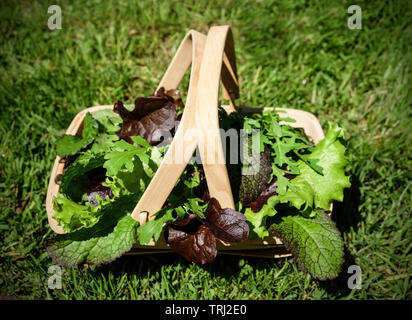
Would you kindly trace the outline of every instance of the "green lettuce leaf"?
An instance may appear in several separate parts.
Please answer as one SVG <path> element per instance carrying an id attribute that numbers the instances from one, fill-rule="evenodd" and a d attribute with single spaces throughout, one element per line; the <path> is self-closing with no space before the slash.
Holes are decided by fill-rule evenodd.
<path id="1" fill-rule="evenodd" d="M 104 158 L 106 160 L 103 167 L 107 169 L 107 173 L 109 176 L 113 176 L 117 174 L 123 167 L 128 171 L 133 171 L 134 165 L 134 161 L 137 157 L 142 163 L 148 163 L 150 158 L 147 153 L 151 146 L 142 138 L 138 136 L 134 136 L 130 138 L 135 142 L 135 144 L 131 144 L 123 140 L 118 141 L 114 143 L 111 151 L 105 154 Z"/>
<path id="2" fill-rule="evenodd" d="M 129 171 L 125 168 L 120 170 L 114 175 L 107 174 L 108 177 L 103 185 L 112 189 L 112 191 L 115 197 L 132 194 L 142 195 L 150 182 L 162 160 L 162 153 L 163 151 L 156 147 L 151 147 L 151 149 L 147 149 L 146 152 L 149 156 L 147 163 L 141 161 L 139 156 L 134 157 L 134 160 L 131 160 L 132 165 L 127 165 L 133 169 Z"/>
<path id="3" fill-rule="evenodd" d="M 148 244 L 153 237 L 156 242 L 158 240 L 161 233 L 163 229 L 163 224 L 167 222 L 173 221 L 177 220 L 172 216 L 173 208 L 168 210 L 163 210 L 158 213 L 156 218 L 147 222 L 139 228 L 139 241 L 141 245 Z"/>
<path id="4" fill-rule="evenodd" d="M 139 227 L 139 241 L 141 245 L 148 244 L 153 237 L 156 242 L 157 241 L 163 229 L 164 224 L 168 222 L 173 222 L 194 213 L 198 215 L 202 219 L 206 219 L 204 214 L 208 208 L 208 204 L 200 205 L 204 202 L 199 198 L 189 198 L 188 190 L 185 192 L 186 196 L 184 197 L 174 197 L 172 196 L 167 199 L 171 201 L 171 207 L 167 209 L 163 209 L 156 213 L 156 218 L 147 222 L 142 226 Z M 183 201 L 185 202 L 181 205 L 177 205 Z M 177 200 L 181 198 L 181 201 Z"/>
<path id="5" fill-rule="evenodd" d="M 91 149 L 82 154 L 72 163 L 68 166 L 63 175 L 60 181 L 60 188 L 59 192 L 66 194 L 75 201 L 77 198 L 73 195 L 80 193 L 78 192 L 85 193 L 80 191 L 75 189 L 81 187 L 76 182 L 87 172 L 91 170 L 102 166 L 104 162 L 104 158 L 103 154 L 98 153 L 94 153 Z"/>
<path id="6" fill-rule="evenodd" d="M 274 208 L 266 204 L 264 204 L 262 208 L 259 211 L 255 212 L 252 211 L 251 208 L 246 208 L 245 212 L 244 214 L 248 222 L 252 225 L 252 229 L 253 231 L 258 237 L 263 239 L 265 237 L 269 235 L 269 233 L 266 226 L 266 221 L 268 217 L 270 217 L 274 216 L 277 212 Z"/>
<path id="7" fill-rule="evenodd" d="M 87 113 L 84 119 L 82 133 L 82 137 L 71 135 L 65 135 L 60 139 L 56 143 L 56 151 L 59 156 L 64 157 L 75 154 L 83 148 L 89 145 L 94 139 L 98 133 L 98 123 L 93 118 L 90 113 Z"/>
<path id="8" fill-rule="evenodd" d="M 64 193 L 59 193 L 54 199 L 53 205 L 54 209 L 54 213 L 53 217 L 63 229 L 65 232 L 70 232 L 81 226 L 86 227 L 84 228 L 90 227 L 97 223 L 106 210 L 105 208 L 114 201 L 108 197 L 104 200 L 98 195 L 94 196 L 99 205 L 95 207 L 88 202 L 84 205 L 79 204 L 68 198 Z"/>
<path id="9" fill-rule="evenodd" d="M 91 148 L 91 152 L 96 154 L 109 152 L 113 146 L 114 142 L 118 141 L 120 138 L 116 135 L 114 134 L 102 133 L 96 137 L 94 142 Z"/>
<path id="10" fill-rule="evenodd" d="M 121 125 L 123 121 L 121 117 L 111 109 L 102 109 L 104 110 L 99 110 L 93 113 L 93 118 L 97 120 L 101 125 L 106 133 L 108 133 L 113 134 L 117 132 L 121 129 Z"/>
<path id="11" fill-rule="evenodd" d="M 300 209 L 304 212 L 307 208 L 311 208 L 313 206 L 314 196 L 314 191 L 310 184 L 306 180 L 302 179 L 298 179 L 297 181 L 293 181 L 297 178 L 294 178 L 289 184 L 290 187 L 285 194 L 280 194 L 277 196 L 272 197 L 268 200 L 268 204 L 273 207 L 279 203 L 289 203 L 294 207 Z"/>
<path id="12" fill-rule="evenodd" d="M 126 252 L 130 250 L 135 241 L 137 236 L 138 222 L 131 218 L 129 214 L 133 209 L 136 203 L 136 197 L 133 195 L 120 198 L 115 204 L 111 204 L 104 209 L 103 216 L 99 222 L 92 227 L 88 228 L 82 228 L 77 231 L 62 235 L 56 235 L 53 240 L 48 240 L 46 244 L 46 248 L 54 263 L 66 266 L 75 266 L 82 263 L 93 264 L 98 264 L 112 261 Z"/>
<path id="13" fill-rule="evenodd" d="M 350 177 L 345 175 L 345 167 L 348 163 L 345 153 L 346 149 L 340 140 L 343 136 L 343 129 L 335 125 L 329 124 L 329 128 L 325 138 L 320 141 L 315 147 L 313 152 L 308 156 L 308 160 L 314 159 L 318 159 L 317 165 L 323 168 L 323 175 L 318 174 L 311 168 L 303 162 L 299 164 L 301 175 L 312 187 L 315 193 L 314 198 L 315 207 L 328 210 L 332 200 L 343 201 L 344 189 L 351 187 Z"/>
<path id="14" fill-rule="evenodd" d="M 340 271 L 343 260 L 344 253 L 343 249 L 344 245 L 340 234 L 332 220 L 321 210 L 317 210 L 315 214 L 314 218 L 306 218 L 298 214 L 279 217 L 277 222 L 271 225 L 270 230 L 277 236 L 281 238 L 287 249 L 291 251 L 301 270 L 305 272 L 309 272 L 313 277 L 322 280 L 331 279 L 337 277 Z"/>
<path id="15" fill-rule="evenodd" d="M 128 162 L 127 167 L 120 169 L 117 168 L 116 175 L 110 176 L 107 172 L 107 177 L 105 181 L 102 185 L 110 188 L 114 196 L 113 200 L 108 197 L 104 200 L 97 196 L 95 197 L 99 204 L 97 207 L 93 207 L 86 201 L 85 205 L 80 204 L 85 194 L 85 187 L 88 183 L 88 179 L 85 175 L 88 171 L 103 166 L 112 160 L 116 160 L 115 157 L 108 160 L 104 160 L 104 153 L 94 153 L 93 148 L 81 154 L 73 163 L 68 166 L 61 179 L 59 195 L 54 199 L 54 217 L 63 228 L 66 231 L 70 232 L 80 225 L 85 227 L 89 227 L 96 223 L 101 216 L 102 208 L 107 203 L 116 201 L 120 196 L 136 194 L 135 202 L 141 196 L 155 173 L 162 158 L 162 153 L 159 148 L 153 147 L 144 149 L 135 145 L 131 145 L 124 141 L 112 142 L 108 149 L 116 153 L 121 152 L 124 143 L 126 144 L 125 149 L 131 151 L 127 156 Z M 141 144 L 139 137 L 134 137 L 137 141 Z M 129 158 L 133 152 L 134 156 L 130 160 Z M 144 152 L 143 157 L 140 152 Z M 127 168 L 132 169 L 130 172 Z"/>
<path id="16" fill-rule="evenodd" d="M 98 219 L 91 215 L 89 209 L 85 206 L 77 203 L 68 198 L 64 194 L 60 193 L 54 198 L 53 207 L 54 205 L 54 213 L 53 217 L 58 223 L 58 225 L 62 227 L 64 231 L 69 232 L 73 230 L 80 224 L 83 222 L 87 224 L 94 224 Z"/>
<path id="17" fill-rule="evenodd" d="M 300 174 L 289 182 L 289 187 L 284 195 L 273 196 L 277 199 L 271 199 L 272 205 L 276 203 L 289 203 L 298 209 L 302 209 L 305 204 L 305 211 L 308 207 L 321 208 L 329 211 L 330 203 L 334 200 L 343 201 L 344 188 L 351 187 L 349 176 L 345 176 L 345 167 L 348 162 L 345 156 L 346 149 L 339 139 L 343 137 L 342 129 L 335 125 L 329 124 L 329 129 L 324 139 L 319 142 L 313 150 L 314 151 L 305 158 L 306 161 L 312 161 L 317 166 L 322 168 L 323 176 L 317 172 L 309 165 L 305 161 L 299 160 L 298 163 Z"/>

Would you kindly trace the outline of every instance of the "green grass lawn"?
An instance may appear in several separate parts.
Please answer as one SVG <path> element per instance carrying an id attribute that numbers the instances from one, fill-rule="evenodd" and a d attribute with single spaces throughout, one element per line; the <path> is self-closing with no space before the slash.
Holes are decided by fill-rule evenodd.
<path id="1" fill-rule="evenodd" d="M 8 1 L 0 4 L 0 237 L 0 297 L 47 299 L 412 299 L 412 219 L 411 215 L 412 179 L 412 3 L 408 1 L 355 1 L 362 9 L 362 30 L 350 30 L 347 25 L 349 1 L 204 1 L 188 2 L 166 1 L 57 1 L 62 9 L 62 29 L 52 31 L 47 28 L 47 7 L 55 2 Z M 209 25 L 229 24 L 233 28 L 241 87 L 239 104 L 258 107 L 263 106 L 291 107 L 311 112 L 319 118 L 324 130 L 330 120 L 345 128 L 351 162 L 348 168 L 352 176 L 352 188 L 347 190 L 344 203 L 335 205 L 333 217 L 342 233 L 346 248 L 346 261 L 339 278 L 325 282 L 317 281 L 299 271 L 293 259 L 276 260 L 221 256 L 212 264 L 203 267 L 191 264 L 175 255 L 143 256 L 123 256 L 111 264 L 95 267 L 63 268 L 61 291 L 47 289 L 48 269 L 53 263 L 45 251 L 45 240 L 50 233 L 45 207 L 46 189 L 55 155 L 55 143 L 79 111 L 93 105 L 113 104 L 118 98 L 130 104 L 137 97 L 152 93 L 186 32 L 191 28 L 207 33 Z M 362 290 L 349 290 L 347 267 L 352 264 L 359 265 L 362 271 Z"/>

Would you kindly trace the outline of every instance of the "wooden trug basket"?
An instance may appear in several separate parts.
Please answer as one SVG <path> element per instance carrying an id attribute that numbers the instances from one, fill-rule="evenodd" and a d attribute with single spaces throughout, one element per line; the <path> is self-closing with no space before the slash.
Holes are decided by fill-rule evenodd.
<path id="1" fill-rule="evenodd" d="M 222 208 L 235 208 L 220 138 L 218 116 L 219 83 L 221 79 L 223 97 L 230 104 L 221 106 L 229 113 L 239 110 L 245 113 L 259 113 L 262 109 L 242 107 L 235 108 L 234 100 L 239 97 L 239 93 L 233 37 L 229 26 L 215 26 L 210 28 L 207 36 L 191 29 L 181 43 L 172 61 L 162 79 L 156 91 L 162 86 L 167 90 L 177 88 L 191 65 L 190 81 L 183 115 L 172 142 L 152 180 L 134 209 L 131 216 L 142 225 L 149 220 L 154 218 L 154 214 L 161 209 L 192 156 L 197 146 L 200 153 L 210 195 L 218 200 Z M 280 240 L 272 235 L 263 239 L 249 240 L 233 246 L 217 240 L 218 253 L 222 254 L 277 258 L 291 256 Z M 287 123 L 294 127 L 303 128 L 306 134 L 316 143 L 325 137 L 317 117 L 310 113 L 294 109 L 276 108 L 283 111 L 285 116 L 295 119 L 295 123 Z M 54 163 L 49 182 L 46 203 L 49 224 L 53 231 L 60 234 L 65 233 L 53 217 L 53 199 L 58 194 L 59 186 L 56 182 L 56 176 L 63 172 L 64 164 L 60 162 L 61 158 L 57 156 Z M 128 254 L 147 254 L 172 252 L 162 235 L 155 244 L 154 240 L 147 245 L 136 244 Z M 65 134 L 74 135 L 81 133 L 84 115 L 104 109 L 113 109 L 111 105 L 89 107 L 78 113 L 72 121 Z"/>

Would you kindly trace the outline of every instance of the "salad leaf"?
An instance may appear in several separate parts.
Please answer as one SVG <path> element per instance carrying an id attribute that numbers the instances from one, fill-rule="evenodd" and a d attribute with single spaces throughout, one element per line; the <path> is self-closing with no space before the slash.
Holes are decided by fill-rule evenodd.
<path id="1" fill-rule="evenodd" d="M 279 202 L 289 202 L 299 210 L 304 203 L 307 206 L 320 208 L 328 210 L 332 200 L 343 201 L 343 189 L 351 186 L 348 175 L 346 177 L 344 169 L 348 162 L 345 156 L 346 149 L 340 140 L 343 134 L 342 129 L 338 126 L 329 124 L 329 129 L 325 137 L 313 148 L 313 152 L 307 156 L 307 160 L 318 159 L 316 164 L 323 168 L 323 175 L 319 174 L 309 166 L 306 162 L 299 160 L 298 163 L 300 174 L 295 178 L 290 181 L 292 188 L 288 189 L 285 195 L 279 195 Z"/>
<path id="2" fill-rule="evenodd" d="M 156 144 L 161 141 L 163 132 L 169 132 L 174 128 L 177 117 L 176 109 L 182 106 L 182 102 L 180 97 L 180 93 L 176 90 L 165 91 L 162 87 L 156 94 L 155 96 L 147 97 L 140 97 L 135 100 L 135 108 L 131 111 L 127 110 L 121 101 L 117 102 L 114 107 L 114 112 L 118 113 L 123 120 L 123 124 L 121 130 L 117 132 L 119 137 L 131 143 L 133 143 L 130 137 L 133 136 L 140 136 L 147 140 L 152 145 Z"/>
<path id="3" fill-rule="evenodd" d="M 54 263 L 57 263 L 64 266 L 75 266 L 82 263 L 94 264 L 98 264 L 112 261 L 124 253 L 130 250 L 136 238 L 138 223 L 129 216 L 129 214 L 135 205 L 134 196 L 128 196 L 120 199 L 114 204 L 112 204 L 104 209 L 104 214 L 101 220 L 91 228 L 84 228 L 67 234 L 54 236 L 55 238 L 47 241 L 46 248 Z"/>
<path id="4" fill-rule="evenodd" d="M 268 199 L 273 196 L 278 194 L 277 193 L 277 179 L 275 176 L 270 183 L 265 187 L 255 200 L 252 201 L 250 205 L 251 210 L 255 212 L 259 211 L 265 203 L 267 203 Z"/>
<path id="5" fill-rule="evenodd" d="M 71 135 L 65 135 L 60 139 L 56 143 L 56 151 L 59 156 L 64 157 L 76 154 L 77 152 L 86 147 L 93 141 L 98 132 L 98 124 L 94 118 L 88 112 L 84 118 L 82 134 L 82 137 Z"/>
<path id="6" fill-rule="evenodd" d="M 60 192 L 69 195 L 69 197 L 75 199 L 76 197 L 72 196 L 78 187 L 76 183 L 81 176 L 94 169 L 98 168 L 102 166 L 104 162 L 104 158 L 103 154 L 96 154 L 89 150 L 79 156 L 76 160 L 67 167 L 60 181 Z M 81 190 L 82 195 L 86 190 Z M 76 193 L 79 193 L 78 189 Z"/>
<path id="7" fill-rule="evenodd" d="M 210 198 L 208 208 L 205 215 L 205 219 L 201 219 L 195 212 L 181 220 L 174 222 L 168 224 L 165 237 L 171 248 L 173 250 L 190 261 L 203 264 L 214 261 L 217 253 L 216 246 L 216 238 L 231 243 L 238 243 L 247 239 L 249 235 L 249 227 L 243 214 L 234 210 L 228 208 L 222 209 L 218 201 L 214 198 Z"/>
<path id="8" fill-rule="evenodd" d="M 305 149 L 309 147 L 309 143 L 299 132 L 288 125 L 280 125 L 281 119 L 277 113 L 269 110 L 264 110 L 262 113 L 261 120 L 263 124 L 264 132 L 264 139 L 271 147 L 273 158 L 273 163 L 281 169 L 285 170 L 292 174 L 298 174 L 299 172 L 296 162 L 293 157 L 294 152 Z"/>
<path id="9" fill-rule="evenodd" d="M 249 233 L 249 226 L 246 222 L 246 217 L 241 213 L 232 209 L 228 208 L 222 209 L 219 203 L 215 198 L 210 198 L 209 205 L 205 215 L 206 219 L 204 223 L 212 232 L 216 238 L 229 243 L 239 243 L 248 239 Z"/>
<path id="10" fill-rule="evenodd" d="M 344 253 L 343 248 L 343 242 L 340 234 L 335 225 L 326 213 L 321 210 L 317 210 L 314 218 L 307 218 L 298 214 L 284 216 L 278 219 L 277 223 L 273 224 L 269 229 L 277 236 L 281 238 L 288 250 L 292 252 L 294 258 L 302 271 L 308 272 L 314 277 L 321 280 L 331 279 L 338 276 L 343 260 Z"/>
<path id="11" fill-rule="evenodd" d="M 129 171 L 125 168 L 117 172 L 116 175 L 106 175 L 108 176 L 106 180 L 103 184 L 105 186 L 111 188 L 116 198 L 117 197 L 122 195 L 135 194 L 142 195 L 150 182 L 162 160 L 162 155 L 164 151 L 157 147 L 152 149 L 152 147 L 145 150 L 149 157 L 148 163 L 143 163 L 139 157 L 133 157 L 136 159 L 132 160 L 133 171 Z"/>
<path id="12" fill-rule="evenodd" d="M 91 148 L 91 152 L 96 154 L 109 152 L 113 146 L 113 143 L 119 140 L 119 138 L 117 135 L 105 133 L 100 133 L 95 139 L 93 144 Z"/>
<path id="13" fill-rule="evenodd" d="M 54 207 L 54 213 L 53 217 L 63 229 L 64 231 L 69 232 L 73 231 L 76 227 L 82 224 L 88 225 L 92 225 L 98 221 L 98 219 L 95 214 L 91 211 L 89 207 L 79 204 L 70 199 L 65 195 L 63 193 L 59 193 L 54 199 L 53 205 Z"/>
<path id="14" fill-rule="evenodd" d="M 270 151 L 269 146 L 265 144 L 263 152 L 252 153 L 251 160 L 250 162 L 244 164 L 244 166 L 253 166 L 254 161 L 259 167 L 259 171 L 253 174 L 242 174 L 240 187 L 239 190 L 239 200 L 245 205 L 249 205 L 261 192 L 265 187 L 270 178 L 272 169 L 271 170 Z M 249 151 L 252 148 L 249 142 L 248 144 Z"/>
<path id="15" fill-rule="evenodd" d="M 53 242 L 49 240 L 47 250 L 53 262 L 65 266 L 75 266 L 82 263 L 93 264 L 98 264 L 110 262 L 121 256 L 124 253 L 130 250 L 134 244 L 137 233 L 137 222 L 129 216 L 124 216 L 113 229 L 113 231 L 104 235 L 100 235 L 93 237 L 82 237 L 72 234 L 68 237 L 64 239 L 60 239 Z"/>
<path id="16" fill-rule="evenodd" d="M 245 214 L 244 214 L 247 220 L 253 227 L 253 231 L 258 237 L 263 239 L 265 237 L 269 235 L 269 233 L 266 227 L 266 221 L 268 217 L 270 217 L 274 216 L 277 212 L 274 208 L 266 204 L 264 204 L 262 208 L 258 211 L 257 212 L 253 212 L 251 208 L 246 208 L 245 210 Z"/>
<path id="17" fill-rule="evenodd" d="M 54 199 L 53 205 L 54 209 L 54 213 L 53 217 L 66 232 L 71 232 L 80 227 L 90 227 L 97 223 L 102 215 L 105 213 L 106 208 L 114 202 L 110 196 L 106 200 L 99 196 L 95 196 L 94 200 L 99 205 L 95 206 L 89 202 L 84 205 L 78 203 L 69 198 L 64 193 L 59 193 Z"/>
<path id="18" fill-rule="evenodd" d="M 289 182 L 288 176 L 293 175 L 298 175 L 300 172 L 296 158 L 298 154 L 303 157 L 302 154 L 307 153 L 309 149 L 312 145 L 301 130 L 295 129 L 288 125 L 280 125 L 281 119 L 276 111 L 272 110 L 263 110 L 261 114 L 252 115 L 253 121 L 249 118 L 245 120 L 245 125 L 249 131 L 256 129 L 260 129 L 260 137 L 261 143 L 270 147 L 270 154 L 271 176 L 265 182 L 265 184 L 275 178 L 277 179 L 277 193 L 282 196 L 292 186 Z M 254 200 L 260 194 L 255 195 Z M 306 162 L 312 164 L 311 160 Z"/>
<path id="19" fill-rule="evenodd" d="M 346 149 L 339 139 L 343 137 L 343 129 L 335 125 L 329 124 L 329 128 L 325 138 L 320 141 L 316 146 L 313 151 L 308 157 L 309 160 L 314 159 L 319 159 L 317 164 L 323 168 L 323 175 L 315 174 L 315 170 L 310 170 L 308 165 L 300 163 L 300 170 L 302 171 L 302 175 L 311 186 L 315 192 L 315 206 L 328 210 L 332 200 L 343 201 L 343 192 L 344 188 L 348 188 L 352 185 L 349 180 L 349 176 L 346 176 L 344 168 L 348 163 L 345 153 Z"/>
<path id="20" fill-rule="evenodd" d="M 149 163 L 149 156 L 147 153 L 147 148 L 150 147 L 147 142 L 143 138 L 139 137 L 131 137 L 132 141 L 137 143 L 133 145 L 123 140 L 118 141 L 114 143 L 111 151 L 105 154 L 104 158 L 105 160 L 103 167 L 107 169 L 107 174 L 110 176 L 114 176 L 124 167 L 128 171 L 133 171 L 134 167 L 134 160 L 139 159 L 143 163 Z"/>
<path id="21" fill-rule="evenodd" d="M 99 123 L 103 128 L 104 132 L 110 134 L 114 134 L 119 131 L 121 127 L 120 125 L 121 125 L 123 121 L 121 117 L 110 109 L 102 109 L 104 110 L 99 110 L 93 113 L 93 118 L 99 122 Z"/>
<path id="22" fill-rule="evenodd" d="M 189 261 L 202 264 L 213 262 L 217 254 L 216 243 L 216 239 L 215 237 L 209 228 L 202 224 L 200 220 L 196 214 L 191 214 L 186 218 L 177 222 L 168 225 L 166 238 L 172 250 L 185 258 Z"/>
<path id="23" fill-rule="evenodd" d="M 56 142 L 56 149 L 57 153 L 60 157 L 64 157 L 76 154 L 77 152 L 88 145 L 91 141 L 83 139 L 77 136 L 73 135 L 64 135 L 63 137 Z"/>
<path id="24" fill-rule="evenodd" d="M 111 188 L 103 186 L 101 183 L 90 183 L 86 188 L 87 199 L 92 206 L 97 207 L 99 204 L 97 200 L 96 201 L 96 196 L 97 196 L 104 200 L 108 197 L 108 198 L 113 199 L 114 196 Z"/>
<path id="25" fill-rule="evenodd" d="M 273 207 L 279 203 L 290 203 L 294 208 L 305 210 L 309 207 L 313 207 L 314 201 L 314 191 L 311 185 L 304 179 L 299 178 L 300 176 L 299 174 L 298 177 L 294 179 L 292 179 L 290 183 L 290 187 L 285 194 L 280 194 L 279 196 L 270 198 L 267 203 Z"/>
<path id="26" fill-rule="evenodd" d="M 141 245 L 148 244 L 153 237 L 156 242 L 158 240 L 163 229 L 163 224 L 170 221 L 174 221 L 176 220 L 173 216 L 172 211 L 174 210 L 165 210 L 167 211 L 163 214 L 164 213 L 158 214 L 162 217 L 148 221 L 142 226 L 139 229 L 139 241 Z"/>

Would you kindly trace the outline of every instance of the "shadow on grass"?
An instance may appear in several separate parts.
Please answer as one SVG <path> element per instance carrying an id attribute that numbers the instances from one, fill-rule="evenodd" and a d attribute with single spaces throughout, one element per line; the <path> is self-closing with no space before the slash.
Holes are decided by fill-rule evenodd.
<path id="1" fill-rule="evenodd" d="M 353 175 L 351 179 L 351 186 L 349 189 L 345 189 L 344 194 L 344 198 L 343 202 L 334 202 L 334 206 L 332 214 L 332 219 L 336 224 L 341 233 L 346 233 L 351 229 L 356 230 L 358 225 L 361 220 L 361 216 L 358 209 L 360 202 L 360 190 L 359 192 L 360 183 L 358 177 Z"/>
<path id="2" fill-rule="evenodd" d="M 120 277 L 125 274 L 132 275 L 144 278 L 162 273 L 162 267 L 173 268 L 179 272 L 192 268 L 192 263 L 175 253 L 160 253 L 162 254 L 134 255 L 123 256 L 110 264 L 98 266 L 93 272 L 106 275 L 111 273 L 116 277 Z M 214 262 L 203 265 L 198 265 L 197 267 L 204 270 L 213 278 L 222 278 L 229 282 L 240 277 L 247 276 L 249 272 L 242 271 L 243 266 L 257 270 L 269 269 L 276 265 L 280 268 L 279 264 L 285 259 L 271 259 L 247 257 L 228 255 L 222 255 L 218 254 Z"/>
<path id="3" fill-rule="evenodd" d="M 351 230 L 356 230 L 360 221 L 362 219 L 358 209 L 360 202 L 360 189 L 359 191 L 360 183 L 358 177 L 352 174 L 351 181 L 352 186 L 344 191 L 344 202 L 334 202 L 334 206 L 331 217 L 342 234 L 344 234 Z M 347 296 L 351 291 L 348 287 L 348 278 L 352 275 L 347 273 L 349 266 L 356 264 L 353 256 L 352 256 L 345 246 L 344 253 L 344 262 L 341 268 L 341 271 L 338 277 L 332 280 L 324 281 L 319 281 L 319 286 L 325 289 L 328 293 L 332 293 L 337 296 Z"/>
<path id="4" fill-rule="evenodd" d="M 347 273 L 349 266 L 355 264 L 353 256 L 348 252 L 345 247 L 344 256 L 344 262 L 341 268 L 341 272 L 340 272 L 338 277 L 332 280 L 322 281 L 318 281 L 318 283 L 321 288 L 325 289 L 328 294 L 333 294 L 337 298 L 341 298 L 347 296 L 351 291 L 348 286 L 348 278 L 352 275 Z"/>
<path id="5" fill-rule="evenodd" d="M 99 272 L 108 272 L 110 271 L 118 275 L 125 273 L 125 272 L 140 275 L 147 276 L 148 272 L 153 273 L 160 272 L 163 265 L 164 266 L 176 266 L 180 265 L 180 268 L 188 268 L 193 264 L 175 253 L 160 253 L 162 254 L 132 255 L 124 256 L 107 265 L 101 265 L 99 268 Z M 240 256 L 236 256 L 218 255 L 213 263 L 209 263 L 204 265 L 197 265 L 201 268 L 214 276 L 218 276 L 227 278 L 235 276 L 240 272 L 239 261 L 242 259 L 250 259 Z"/>

